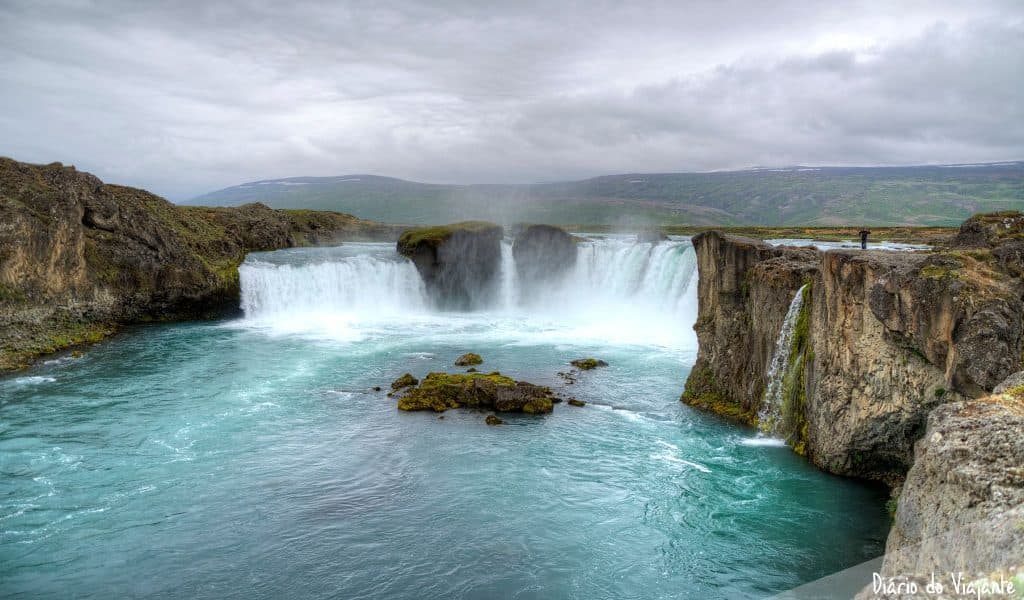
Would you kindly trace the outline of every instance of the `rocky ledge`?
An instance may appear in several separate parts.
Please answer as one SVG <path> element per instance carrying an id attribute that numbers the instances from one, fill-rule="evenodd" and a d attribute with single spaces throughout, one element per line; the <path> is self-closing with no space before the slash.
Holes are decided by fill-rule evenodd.
<path id="1" fill-rule="evenodd" d="M 365 221 L 346 214 L 298 210 L 273 210 L 257 203 L 235 208 L 180 207 L 143 190 L 103 183 L 97 177 L 60 164 L 31 165 L 0 157 L 0 372 L 23 367 L 34 357 L 85 342 L 98 341 L 124 324 L 146 321 L 206 317 L 237 309 L 239 292 L 238 267 L 248 252 L 298 246 L 338 243 L 343 240 L 394 240 L 398 232 L 394 227 Z"/>
<path id="2" fill-rule="evenodd" d="M 922 436 L 929 412 L 940 404 L 983 396 L 1014 371 L 1020 370 L 1024 345 L 1024 283 L 1019 276 L 1022 263 L 1019 245 L 1024 237 L 1024 214 L 1004 213 L 971 218 L 948 247 L 923 253 L 773 247 L 761 242 L 709 232 L 694 237 L 699 273 L 697 336 L 701 347 L 681 400 L 754 425 L 765 400 L 768 370 L 783 321 L 798 289 L 805 296 L 788 349 L 788 372 L 778 374 L 783 384 L 780 435 L 821 468 L 834 473 L 898 483 L 912 464 L 914 442 Z"/>

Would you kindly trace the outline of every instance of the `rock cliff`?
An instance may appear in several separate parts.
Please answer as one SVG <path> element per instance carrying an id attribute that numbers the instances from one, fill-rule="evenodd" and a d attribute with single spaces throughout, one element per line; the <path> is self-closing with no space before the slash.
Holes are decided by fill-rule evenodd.
<path id="1" fill-rule="evenodd" d="M 520 291 L 527 298 L 533 297 L 544 284 L 560 280 L 562 276 L 576 264 L 578 251 L 575 241 L 571 235 L 561 228 L 549 225 L 529 225 L 522 228 L 516 235 L 512 247 L 512 251 L 515 262 Z"/>
<path id="2" fill-rule="evenodd" d="M 711 232 L 694 237 L 699 272 L 698 359 L 686 385 L 683 401 L 753 424 L 764 401 L 767 371 L 783 319 L 794 295 L 803 285 L 806 298 L 789 350 L 794 358 L 784 378 L 782 433 L 793 447 L 829 472 L 897 483 L 911 466 L 914 442 L 922 435 L 929 412 L 940 404 L 983 395 L 1021 366 L 1023 344 L 1024 284 L 1014 270 L 1019 267 L 1016 245 L 1023 217 L 1016 212 L 970 219 L 952 244 L 940 251 L 923 253 L 782 248 Z"/>
<path id="3" fill-rule="evenodd" d="M 0 371 L 21 367 L 35 356 L 106 336 L 122 324 L 142 321 L 205 317 L 238 307 L 239 285 L 237 267 L 249 251 L 338 242 L 343 239 L 394 239 L 398 232 L 392 227 L 363 221 L 340 213 L 272 210 L 258 203 L 237 208 L 180 207 L 140 189 L 105 184 L 90 174 L 59 164 L 31 165 L 0 157 L 0 324 Z"/>
<path id="4" fill-rule="evenodd" d="M 397 243 L 398 252 L 413 261 L 435 305 L 442 309 L 453 310 L 467 310 L 488 305 L 497 294 L 501 273 L 501 243 L 504 233 L 503 227 L 490 223 L 471 221 L 442 226 L 408 229 L 401 234 Z"/>

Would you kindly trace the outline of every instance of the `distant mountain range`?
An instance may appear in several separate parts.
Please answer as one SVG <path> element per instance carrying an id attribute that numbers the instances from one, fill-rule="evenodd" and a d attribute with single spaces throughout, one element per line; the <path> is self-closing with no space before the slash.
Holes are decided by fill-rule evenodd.
<path id="1" fill-rule="evenodd" d="M 1024 161 L 998 163 L 896 167 L 811 167 L 763 168 L 726 172 L 621 174 L 568 182 L 508 185 L 477 184 L 473 185 L 428 184 L 372 175 L 350 175 L 331 177 L 299 177 L 246 183 L 200 196 L 186 203 L 224 207 L 259 201 L 273 208 L 301 208 L 347 212 L 365 219 L 398 223 L 431 224 L 478 218 L 503 223 L 526 222 L 592 225 L 690 224 L 695 225 L 831 226 L 836 225 L 956 225 L 974 213 L 1024 208 Z"/>

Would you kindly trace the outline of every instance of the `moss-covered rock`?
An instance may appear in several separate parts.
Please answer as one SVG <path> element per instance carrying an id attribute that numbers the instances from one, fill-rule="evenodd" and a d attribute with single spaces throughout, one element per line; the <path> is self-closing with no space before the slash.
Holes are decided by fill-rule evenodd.
<path id="1" fill-rule="evenodd" d="M 247 252 L 353 239 L 386 239 L 398 234 L 389 226 L 371 223 L 340 213 L 274 210 L 257 203 L 235 208 L 183 207 L 142 190 L 104 183 L 96 177 L 59 164 L 31 165 L 0 157 L 0 295 L 0 371 L 23 366 L 35 356 L 103 338 L 122 324 L 218 316 L 237 309 L 239 300 L 239 266 Z"/>
<path id="2" fill-rule="evenodd" d="M 391 390 L 398 390 L 408 387 L 417 385 L 420 382 L 414 376 L 409 373 L 407 373 L 394 380 L 391 384 Z"/>
<path id="3" fill-rule="evenodd" d="M 589 357 L 591 358 L 586 358 L 573 360 L 570 364 L 582 370 L 591 370 L 600 367 L 608 366 L 608 363 L 602 360 Z"/>
<path id="4" fill-rule="evenodd" d="M 470 408 L 489 409 L 498 412 L 520 412 L 532 414 L 550 413 L 553 407 L 552 393 L 549 388 L 515 380 L 498 372 L 487 374 L 470 374 L 430 373 L 422 381 L 418 387 L 406 389 L 398 402 L 398 409 L 408 411 L 431 410 L 439 412 L 455 408 Z"/>
<path id="5" fill-rule="evenodd" d="M 492 414 L 487 416 L 485 419 L 485 423 L 490 426 L 497 426 L 505 422 L 500 418 Z"/>
<path id="6" fill-rule="evenodd" d="M 586 402 L 575 398 L 570 398 L 566 401 L 568 405 L 576 407 L 584 407 L 586 404 Z"/>
<path id="7" fill-rule="evenodd" d="M 483 360 L 481 356 L 478 354 L 470 352 L 462 355 L 455 360 L 454 365 L 457 366 L 469 366 L 482 364 Z"/>
<path id="8" fill-rule="evenodd" d="M 449 225 L 409 229 L 402 233 L 397 243 L 397 252 L 413 261 L 425 284 L 429 295 L 440 309 L 465 310 L 487 305 L 496 296 L 499 280 L 501 260 L 501 243 L 504 233 L 503 228 L 495 224 L 477 221 L 469 221 Z"/>

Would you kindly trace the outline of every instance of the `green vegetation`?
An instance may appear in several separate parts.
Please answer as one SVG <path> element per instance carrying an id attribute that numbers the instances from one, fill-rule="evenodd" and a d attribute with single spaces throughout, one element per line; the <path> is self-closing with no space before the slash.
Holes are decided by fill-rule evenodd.
<path id="1" fill-rule="evenodd" d="M 787 371 L 783 374 L 782 403 L 781 411 L 782 419 L 782 430 L 787 442 L 798 454 L 805 455 L 808 436 L 808 422 L 806 418 L 806 392 L 805 369 L 811 355 L 810 332 L 810 320 L 812 283 L 808 281 L 802 292 L 803 300 L 795 325 L 791 344 Z"/>
<path id="2" fill-rule="evenodd" d="M 410 229 L 402 233 L 398 241 L 399 246 L 405 248 L 412 248 L 424 243 L 436 246 L 450 238 L 456 231 L 462 231 L 476 233 L 484 233 L 501 227 L 490 222 L 476 221 L 464 221 L 452 224 Z"/>
<path id="3" fill-rule="evenodd" d="M 683 403 L 712 412 L 730 420 L 756 427 L 758 423 L 757 415 L 731 399 L 720 387 L 714 374 L 708 366 L 695 366 L 686 380 L 684 392 L 680 399 Z"/>
<path id="4" fill-rule="evenodd" d="M 365 175 L 322 178 L 296 178 L 257 185 L 247 184 L 214 192 L 192 200 L 191 204 L 236 205 L 258 201 L 276 208 L 301 208 L 344 211 L 366 219 L 395 223 L 430 224 L 468 218 L 504 222 L 601 225 L 642 229 L 653 225 L 691 225 L 826 226 L 846 224 L 875 227 L 891 225 L 956 225 L 974 213 L 1024 209 L 1024 162 L 951 168 L 929 166 L 878 168 L 839 168 L 760 170 L 708 173 L 668 173 L 615 175 L 574 182 L 520 185 L 433 185 Z"/>

